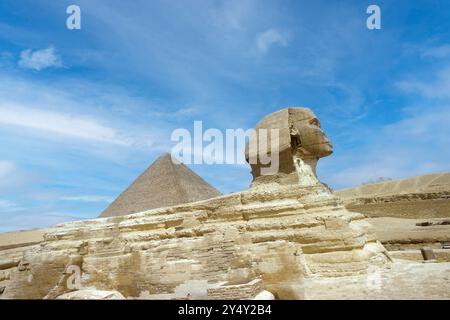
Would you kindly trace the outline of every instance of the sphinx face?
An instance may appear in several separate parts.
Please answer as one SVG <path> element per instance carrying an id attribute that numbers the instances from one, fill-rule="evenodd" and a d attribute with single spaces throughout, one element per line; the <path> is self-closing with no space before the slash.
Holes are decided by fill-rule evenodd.
<path id="1" fill-rule="evenodd" d="M 314 116 L 309 119 L 307 119 L 296 124 L 294 126 L 296 133 L 295 138 L 299 141 L 298 146 L 303 149 L 312 156 L 319 158 L 324 157 L 330 155 L 333 151 L 332 145 L 330 140 L 326 137 L 325 133 L 321 129 L 319 120 Z"/>

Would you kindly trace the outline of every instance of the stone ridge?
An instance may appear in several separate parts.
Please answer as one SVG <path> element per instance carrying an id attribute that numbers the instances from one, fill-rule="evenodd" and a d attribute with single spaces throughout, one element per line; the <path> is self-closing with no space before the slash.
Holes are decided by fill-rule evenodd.
<path id="1" fill-rule="evenodd" d="M 6 283 L 3 298 L 55 298 L 70 291 L 66 286 L 69 275 L 65 271 L 69 265 L 79 265 L 82 275 L 81 282 L 82 288 L 94 287 L 100 290 L 116 290 L 126 297 L 139 297 L 146 291 L 151 295 L 173 295 L 180 286 L 189 286 L 191 282 L 206 281 L 210 289 L 221 283 L 242 284 L 261 278 L 263 288 L 275 294 L 282 299 L 302 299 L 302 289 L 292 289 L 306 278 L 320 276 L 337 277 L 365 273 L 370 265 L 385 265 L 389 260 L 387 253 L 370 231 L 370 226 L 361 214 L 346 211 L 340 200 L 320 184 L 314 187 L 280 186 L 232 194 L 178 206 L 155 209 L 130 215 L 67 223 L 58 226 L 45 235 L 45 242 L 25 252 L 17 267 L 8 268 L 9 279 Z"/>
<path id="2" fill-rule="evenodd" d="M 183 164 L 176 164 L 172 162 L 170 154 L 163 154 L 147 169 L 123 192 L 102 213 L 99 217 L 117 216 L 130 214 L 156 208 L 177 205 L 212 198 L 222 194 Z"/>
<path id="3" fill-rule="evenodd" d="M 342 198 L 347 209 L 365 214 L 368 217 L 374 218 L 378 217 L 417 218 L 439 218 L 450 217 L 450 173 L 438 173 L 404 179 L 394 180 L 365 185 L 354 188 L 339 190 L 334 193 Z"/>
<path id="4" fill-rule="evenodd" d="M 364 185 L 358 187 L 339 190 L 334 192 L 343 199 L 383 196 L 398 194 L 429 193 L 434 193 L 446 191 L 450 191 L 450 173 L 437 173 L 409 178 L 385 181 L 382 182 Z"/>

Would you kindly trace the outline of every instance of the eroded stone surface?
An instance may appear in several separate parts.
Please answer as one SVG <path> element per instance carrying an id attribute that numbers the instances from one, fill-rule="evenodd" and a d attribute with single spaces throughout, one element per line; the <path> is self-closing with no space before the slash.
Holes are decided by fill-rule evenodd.
<path id="1" fill-rule="evenodd" d="M 125 299 L 122 294 L 116 291 L 104 291 L 93 289 L 85 289 L 81 290 L 78 290 L 66 293 L 61 295 L 56 298 L 59 300 L 121 300 Z"/>
<path id="2" fill-rule="evenodd" d="M 265 288 L 272 292 L 285 282 L 296 281 L 312 275 L 344 275 L 364 272 L 371 263 L 383 264 L 387 260 L 383 248 L 369 231 L 369 226 L 360 214 L 347 212 L 336 198 L 320 185 L 306 188 L 292 185 L 264 191 L 259 190 L 233 194 L 187 205 L 154 210 L 126 216 L 67 223 L 59 226 L 45 236 L 46 241 L 25 253 L 17 269 L 11 271 L 11 280 L 2 296 L 14 298 L 42 298 L 53 292 L 59 296 L 65 291 L 67 276 L 64 272 L 68 265 L 78 265 L 82 271 L 81 283 L 84 288 L 94 286 L 100 290 L 116 290 L 128 297 L 138 297 L 143 290 L 153 294 L 173 293 L 176 287 L 188 281 L 205 280 L 211 283 L 228 282 L 241 284 L 261 277 Z"/>

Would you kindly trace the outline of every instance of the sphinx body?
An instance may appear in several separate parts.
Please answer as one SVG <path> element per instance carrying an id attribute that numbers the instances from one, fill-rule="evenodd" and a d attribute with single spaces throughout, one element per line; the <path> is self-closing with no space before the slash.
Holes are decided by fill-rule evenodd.
<path id="1" fill-rule="evenodd" d="M 70 276 L 67 272 L 68 266 L 77 265 L 81 271 L 80 287 L 117 291 L 125 297 L 176 298 L 186 295 L 192 298 L 216 299 L 221 298 L 250 298 L 260 288 L 271 292 L 281 299 L 301 299 L 308 296 L 302 284 L 305 279 L 324 276 L 335 277 L 366 273 L 370 267 L 387 265 L 389 258 L 383 246 L 377 241 L 363 215 L 347 211 L 340 200 L 318 181 L 315 170 L 318 158 L 331 154 L 331 144 L 320 129 L 318 121 L 308 108 L 288 108 L 268 116 L 257 125 L 256 129 L 272 127 L 280 129 L 280 172 L 270 175 L 261 175 L 261 164 L 252 164 L 253 183 L 250 190 L 183 205 L 156 209 L 130 215 L 67 223 L 57 226 L 46 235 L 44 242 L 27 250 L 16 264 L 9 269 L 10 276 L 2 297 L 13 298 L 55 298 L 77 289 L 67 285 Z"/>

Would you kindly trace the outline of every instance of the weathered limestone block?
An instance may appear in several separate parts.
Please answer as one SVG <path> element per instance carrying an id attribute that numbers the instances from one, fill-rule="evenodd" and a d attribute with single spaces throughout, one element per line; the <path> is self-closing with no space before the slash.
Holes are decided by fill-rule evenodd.
<path id="1" fill-rule="evenodd" d="M 10 270 L 0 270 L 0 282 L 2 281 L 9 280 L 10 278 Z"/>
<path id="2" fill-rule="evenodd" d="M 220 284 L 212 288 L 207 289 L 207 298 L 215 300 L 236 300 L 251 299 L 256 296 L 262 291 L 260 279 L 256 279 L 247 283 L 239 284 Z"/>
<path id="3" fill-rule="evenodd" d="M 126 298 L 119 292 L 115 291 L 105 291 L 93 289 L 83 289 L 63 294 L 57 297 L 56 299 L 61 300 L 122 300 Z"/>
<path id="4" fill-rule="evenodd" d="M 270 292 L 266 290 L 263 290 L 254 297 L 253 300 L 275 300 L 275 296 Z"/>
<path id="5" fill-rule="evenodd" d="M 43 248 L 36 248 L 26 252 L 18 267 L 10 272 L 10 282 L 3 295 L 8 298 L 18 298 L 35 299 L 44 298 L 58 283 L 60 279 L 63 275 L 67 265 L 71 264 L 70 254 L 63 251 L 48 251 Z"/>
<path id="6" fill-rule="evenodd" d="M 426 261 L 431 260 L 436 260 L 436 257 L 434 253 L 432 248 L 424 247 L 420 249 L 424 260 Z"/>

